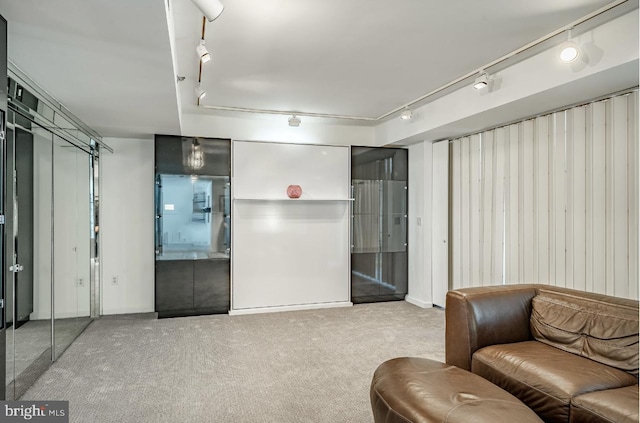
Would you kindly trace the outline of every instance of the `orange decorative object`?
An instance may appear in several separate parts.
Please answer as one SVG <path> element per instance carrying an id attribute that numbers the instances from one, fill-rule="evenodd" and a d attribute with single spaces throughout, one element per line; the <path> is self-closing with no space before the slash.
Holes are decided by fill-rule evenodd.
<path id="1" fill-rule="evenodd" d="M 287 188 L 287 194 L 289 198 L 298 198 L 302 195 L 302 190 L 301 186 L 297 185 L 289 185 Z"/>

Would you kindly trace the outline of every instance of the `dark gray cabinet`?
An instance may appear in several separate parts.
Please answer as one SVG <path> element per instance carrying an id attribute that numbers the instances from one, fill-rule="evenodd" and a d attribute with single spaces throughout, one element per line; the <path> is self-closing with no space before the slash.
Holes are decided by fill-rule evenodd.
<path id="1" fill-rule="evenodd" d="M 156 310 L 158 313 L 182 310 L 189 310 L 194 308 L 193 269 L 193 260 L 176 260 L 174 261 L 156 261 Z"/>
<path id="2" fill-rule="evenodd" d="M 230 231 L 231 227 L 230 206 L 231 183 L 230 178 L 230 140 L 156 135 L 155 143 L 155 252 L 156 256 L 155 277 L 155 308 L 159 318 L 202 314 L 228 313 L 230 306 Z"/>
<path id="3" fill-rule="evenodd" d="M 193 262 L 193 270 L 194 274 L 193 278 L 194 306 L 195 309 L 203 309 L 221 312 L 228 312 L 230 305 L 230 264 L 229 260 L 218 259 L 216 260 L 198 260 Z"/>
<path id="4" fill-rule="evenodd" d="M 204 314 L 210 314 L 227 313 L 230 306 L 230 261 L 226 259 L 205 259 L 201 260 L 186 260 L 156 261 L 156 282 L 155 307 L 159 318 Z"/>

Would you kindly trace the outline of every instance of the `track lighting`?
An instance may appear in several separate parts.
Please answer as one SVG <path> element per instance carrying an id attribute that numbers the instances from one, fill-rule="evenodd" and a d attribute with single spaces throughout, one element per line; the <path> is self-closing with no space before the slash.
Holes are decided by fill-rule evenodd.
<path id="1" fill-rule="evenodd" d="M 195 89 L 195 93 L 196 95 L 198 100 L 202 100 L 206 95 L 206 91 L 202 88 L 201 84 L 198 84 Z"/>
<path id="2" fill-rule="evenodd" d="M 296 116 L 297 115 L 292 115 L 288 120 L 288 122 L 289 126 L 294 127 L 299 127 L 301 123 L 301 119 Z"/>
<path id="3" fill-rule="evenodd" d="M 571 63 L 575 61 L 579 57 L 580 53 L 580 48 L 577 43 L 571 40 L 571 29 L 567 31 L 567 41 L 561 45 L 560 54 L 560 60 L 565 63 Z"/>
<path id="4" fill-rule="evenodd" d="M 211 57 L 207 49 L 204 44 L 205 44 L 205 42 L 203 38 L 196 47 L 196 51 L 199 57 L 200 61 L 204 64 L 210 61 Z"/>
<path id="5" fill-rule="evenodd" d="M 560 55 L 560 60 L 565 63 L 571 63 L 575 61 L 579 57 L 580 53 L 580 48 L 575 42 L 569 41 L 562 44 Z"/>
<path id="6" fill-rule="evenodd" d="M 473 83 L 473 88 L 477 90 L 480 90 L 487 87 L 489 82 L 488 74 L 486 72 L 482 72 L 475 80 L 474 85 Z"/>
<path id="7" fill-rule="evenodd" d="M 224 9 L 224 5 L 218 0 L 191 0 L 205 16 L 210 22 L 216 19 L 222 13 Z"/>
<path id="8" fill-rule="evenodd" d="M 401 119 L 404 120 L 410 120 L 413 118 L 413 114 L 411 110 L 410 109 L 407 109 L 403 110 L 400 116 Z"/>

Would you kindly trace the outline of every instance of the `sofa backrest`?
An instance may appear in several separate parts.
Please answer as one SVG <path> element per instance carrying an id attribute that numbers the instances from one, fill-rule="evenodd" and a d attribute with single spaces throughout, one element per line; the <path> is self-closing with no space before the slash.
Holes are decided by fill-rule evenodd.
<path id="1" fill-rule="evenodd" d="M 579 294 L 575 292 L 564 292 L 560 290 L 540 288 L 532 301 L 532 310 L 530 322 L 531 334 L 536 340 L 561 349 L 628 372 L 638 376 L 639 309 L 637 301 L 621 301 L 612 297 Z"/>

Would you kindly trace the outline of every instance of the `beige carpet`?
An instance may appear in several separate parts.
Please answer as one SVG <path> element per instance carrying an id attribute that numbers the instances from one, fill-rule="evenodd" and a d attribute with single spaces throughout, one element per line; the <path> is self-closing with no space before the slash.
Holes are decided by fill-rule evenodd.
<path id="1" fill-rule="evenodd" d="M 219 422 L 372 422 L 369 400 L 369 386 L 372 374 L 381 362 L 397 356 L 416 356 L 444 360 L 444 312 L 439 309 L 421 309 L 404 302 L 359 305 L 353 307 L 242 316 L 219 315 L 156 320 L 150 315 L 106 317 L 93 322 L 68 350 L 23 396 L 23 400 L 70 400 L 70 422 L 96 423 L 107 422 Z"/>

